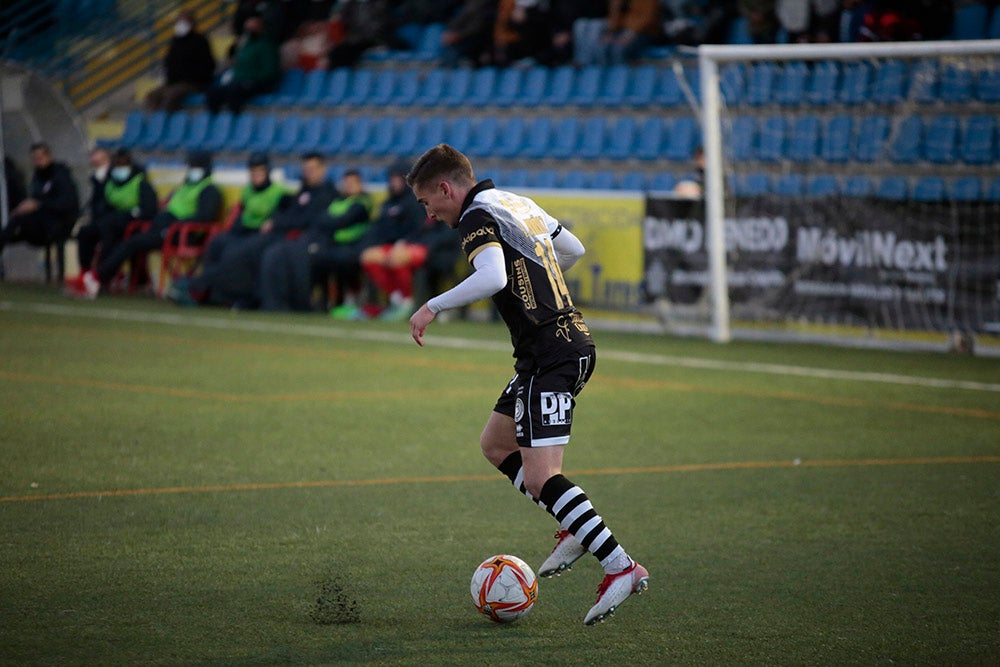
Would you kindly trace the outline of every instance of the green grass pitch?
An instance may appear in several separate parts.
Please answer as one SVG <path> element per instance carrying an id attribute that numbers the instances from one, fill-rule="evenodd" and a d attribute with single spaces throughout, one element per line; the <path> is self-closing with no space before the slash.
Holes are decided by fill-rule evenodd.
<path id="1" fill-rule="evenodd" d="M 284 316 L 181 309 L 147 299 L 111 298 L 81 304 L 42 288 L 3 284 L 0 291 L 0 659 L 4 665 L 489 664 L 501 665 L 1000 664 L 1000 360 L 962 356 L 755 343 L 729 344 L 597 331 L 599 366 L 579 403 L 564 471 L 586 490 L 618 538 L 652 573 L 649 593 L 626 602 L 612 621 L 588 629 L 581 624 L 603 573 L 589 556 L 560 578 L 540 581 L 538 604 L 525 619 L 497 627 L 473 610 L 467 586 L 474 567 L 492 553 L 515 553 L 537 568 L 552 546 L 555 521 L 517 493 L 478 454 L 478 433 L 512 370 L 506 333 L 500 325 L 460 322 L 431 325 L 424 350 L 412 343 L 405 325 L 335 323 L 319 316 Z"/>

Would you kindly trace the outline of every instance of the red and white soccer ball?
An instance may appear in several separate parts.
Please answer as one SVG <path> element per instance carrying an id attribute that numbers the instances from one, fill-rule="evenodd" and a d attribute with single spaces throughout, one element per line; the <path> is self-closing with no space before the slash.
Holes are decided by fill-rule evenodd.
<path id="1" fill-rule="evenodd" d="M 503 554 L 486 559 L 476 568 L 471 581 L 471 594 L 474 604 L 478 611 L 498 623 L 510 623 L 527 614 L 536 602 L 538 585 L 534 572 L 527 563 L 515 556 Z"/>

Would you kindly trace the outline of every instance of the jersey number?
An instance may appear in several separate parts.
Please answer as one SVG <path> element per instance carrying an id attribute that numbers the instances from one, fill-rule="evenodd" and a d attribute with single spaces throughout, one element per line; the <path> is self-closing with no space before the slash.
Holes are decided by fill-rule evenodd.
<path id="1" fill-rule="evenodd" d="M 536 240 L 535 247 L 536 256 L 540 259 L 543 266 L 546 270 L 556 302 L 556 309 L 562 309 L 573 304 L 561 270 L 556 259 L 555 252 L 550 238 L 546 237 L 542 241 Z"/>

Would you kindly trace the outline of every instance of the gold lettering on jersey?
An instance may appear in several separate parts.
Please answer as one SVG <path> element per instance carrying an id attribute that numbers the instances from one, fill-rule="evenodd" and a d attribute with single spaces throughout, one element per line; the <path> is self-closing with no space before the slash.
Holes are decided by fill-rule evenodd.
<path id="1" fill-rule="evenodd" d="M 495 229 L 492 227 L 482 227 L 475 230 L 461 239 L 461 247 L 464 253 L 466 248 L 466 246 L 477 238 L 488 236 L 495 236 Z"/>
<path id="2" fill-rule="evenodd" d="M 544 219 L 540 216 L 535 215 L 523 219 L 522 221 L 530 236 L 537 237 L 547 235 L 548 231 Z"/>
<path id="3" fill-rule="evenodd" d="M 513 278 L 512 282 L 517 292 L 526 309 L 533 310 L 537 308 L 537 304 L 525 259 L 521 258 L 514 262 L 512 266 L 513 272 Z"/>
<path id="4" fill-rule="evenodd" d="M 555 336 L 569 342 L 571 341 L 571 337 L 569 329 L 569 320 L 564 316 L 560 316 L 556 322 L 556 327 Z"/>
<path id="5" fill-rule="evenodd" d="M 574 312 L 570 314 L 570 320 L 574 327 L 579 331 L 587 335 L 590 335 L 589 329 L 582 317 L 578 312 Z"/>

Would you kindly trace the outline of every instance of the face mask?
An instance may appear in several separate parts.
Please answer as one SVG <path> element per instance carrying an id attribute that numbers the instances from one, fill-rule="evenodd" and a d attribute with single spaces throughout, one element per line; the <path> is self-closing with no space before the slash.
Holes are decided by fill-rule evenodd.
<path id="1" fill-rule="evenodd" d="M 190 33 L 192 28 L 191 24 L 186 21 L 179 21 L 175 24 L 174 31 L 174 35 L 178 37 L 183 37 Z"/>
<path id="2" fill-rule="evenodd" d="M 205 176 L 205 169 L 201 167 L 191 167 L 187 173 L 187 183 L 196 183 L 202 180 Z"/>
<path id="3" fill-rule="evenodd" d="M 97 181 L 102 182 L 106 179 L 108 175 L 110 170 L 109 166 L 105 165 L 97 168 L 94 171 L 94 177 Z"/>
<path id="4" fill-rule="evenodd" d="M 124 181 L 128 179 L 131 172 L 131 167 L 127 166 L 115 166 L 111 171 L 111 175 L 114 180 L 120 182 Z"/>

